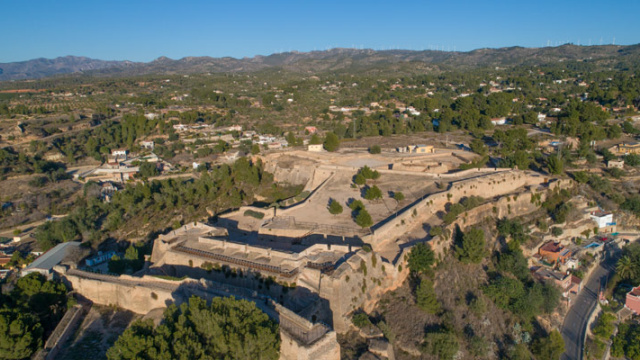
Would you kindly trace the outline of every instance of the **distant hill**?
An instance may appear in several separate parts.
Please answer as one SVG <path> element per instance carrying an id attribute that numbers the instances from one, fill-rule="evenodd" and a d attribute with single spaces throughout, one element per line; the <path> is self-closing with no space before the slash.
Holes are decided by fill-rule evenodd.
<path id="1" fill-rule="evenodd" d="M 467 67 L 502 66 L 511 66 L 525 64 L 544 64 L 562 61 L 578 60 L 609 61 L 638 58 L 640 51 L 640 44 L 628 46 L 607 45 L 603 46 L 587 46 L 565 45 L 557 47 L 533 48 L 514 47 L 493 49 L 481 49 L 465 52 L 394 50 L 382 51 L 338 48 L 324 51 L 302 52 L 290 52 L 239 59 L 228 57 L 219 58 L 205 57 L 187 57 L 177 60 L 162 57 L 147 63 L 124 61 L 105 61 L 81 57 L 69 56 L 52 59 L 36 59 L 27 61 L 10 63 L 0 63 L 0 80 L 34 79 L 63 74 L 84 73 L 109 76 L 155 74 L 178 74 L 240 72 L 255 71 L 270 68 L 281 68 L 292 71 L 305 72 L 335 71 L 364 66 L 371 66 L 407 62 L 415 62 L 434 65 L 443 65 Z"/>

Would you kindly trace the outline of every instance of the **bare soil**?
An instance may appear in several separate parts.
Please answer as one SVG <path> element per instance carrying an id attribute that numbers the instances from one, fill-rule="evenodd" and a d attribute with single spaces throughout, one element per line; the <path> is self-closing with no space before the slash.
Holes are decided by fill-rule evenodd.
<path id="1" fill-rule="evenodd" d="M 106 359 L 106 352 L 113 344 L 124 330 L 135 320 L 140 316 L 128 311 L 114 310 L 114 308 L 94 305 L 88 313 L 77 331 L 62 348 L 61 352 L 58 354 L 57 359 L 63 360 Z"/>

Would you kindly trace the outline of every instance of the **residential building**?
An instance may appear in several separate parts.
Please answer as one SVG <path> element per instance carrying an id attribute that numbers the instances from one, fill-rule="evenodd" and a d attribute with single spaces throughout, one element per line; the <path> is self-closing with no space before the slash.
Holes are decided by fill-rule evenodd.
<path id="1" fill-rule="evenodd" d="M 4 266 L 8 263 L 10 262 L 11 258 L 12 257 L 8 256 L 0 255 L 0 266 Z"/>
<path id="2" fill-rule="evenodd" d="M 312 144 L 308 145 L 308 151 L 313 152 L 322 152 L 323 150 L 323 145 L 321 144 Z"/>
<path id="3" fill-rule="evenodd" d="M 428 153 L 434 153 L 434 147 L 431 145 L 416 145 L 412 150 L 413 153 L 423 154 Z"/>
<path id="4" fill-rule="evenodd" d="M 255 131 L 251 130 L 248 131 L 244 131 L 242 135 L 243 138 L 252 138 L 258 134 Z"/>
<path id="5" fill-rule="evenodd" d="M 141 141 L 140 144 L 141 148 L 152 150 L 154 149 L 154 141 Z"/>
<path id="6" fill-rule="evenodd" d="M 234 125 L 227 127 L 225 130 L 229 132 L 236 131 L 241 132 L 242 130 L 242 126 L 240 125 Z"/>
<path id="7" fill-rule="evenodd" d="M 640 286 L 636 287 L 635 287 L 630 291 L 626 294 L 625 307 L 629 309 L 635 314 L 640 314 Z"/>
<path id="8" fill-rule="evenodd" d="M 571 294 L 577 295 L 581 289 L 582 281 L 581 279 L 573 275 L 568 272 L 560 272 L 556 271 L 543 267 L 539 267 L 533 272 L 533 276 L 540 280 L 545 281 L 550 281 L 561 289 L 564 297 L 568 297 Z"/>
<path id="9" fill-rule="evenodd" d="M 492 124 L 497 126 L 498 125 L 505 125 L 507 123 L 507 119 L 504 117 L 500 118 L 492 118 L 491 121 Z"/>
<path id="10" fill-rule="evenodd" d="M 609 149 L 611 151 L 619 155 L 633 154 L 637 154 L 640 153 L 640 142 L 631 142 L 627 143 L 622 143 L 615 146 Z"/>
<path id="11" fill-rule="evenodd" d="M 590 212 L 590 216 L 593 221 L 597 224 L 599 233 L 611 233 L 616 231 L 616 222 L 614 222 L 612 213 L 600 210 Z"/>
<path id="12" fill-rule="evenodd" d="M 174 126 L 173 124 L 173 129 L 180 132 L 182 131 L 186 131 L 188 129 L 188 125 L 182 124 L 175 124 Z"/>
<path id="13" fill-rule="evenodd" d="M 306 126 L 305 128 L 305 132 L 308 132 L 308 134 L 313 134 L 317 133 L 317 128 L 314 126 Z"/>
<path id="14" fill-rule="evenodd" d="M 624 160 L 610 160 L 608 161 L 607 162 L 607 168 L 616 168 L 623 169 L 624 167 Z"/>
<path id="15" fill-rule="evenodd" d="M 540 113 L 538 113 L 537 117 L 537 121 L 540 122 L 545 121 L 546 119 L 546 114 Z"/>
<path id="16" fill-rule="evenodd" d="M 120 158 L 120 157 L 124 157 L 125 160 L 128 154 L 128 150 L 124 149 L 114 149 L 116 150 L 112 150 L 111 153 L 112 156 Z"/>
<path id="17" fill-rule="evenodd" d="M 549 241 L 541 246 L 538 253 L 545 261 L 552 264 L 559 263 L 563 263 L 571 256 L 571 251 L 563 246 L 559 242 Z"/>

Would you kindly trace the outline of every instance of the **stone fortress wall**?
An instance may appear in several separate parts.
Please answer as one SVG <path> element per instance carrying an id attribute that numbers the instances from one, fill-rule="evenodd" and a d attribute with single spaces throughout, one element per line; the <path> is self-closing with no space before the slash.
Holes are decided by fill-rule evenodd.
<path id="1" fill-rule="evenodd" d="M 545 178 L 537 174 L 514 170 L 495 170 L 491 172 L 483 171 L 467 170 L 467 175 L 478 173 L 477 177 L 452 182 L 448 190 L 427 196 L 402 210 L 396 216 L 392 216 L 386 223 L 374 229 L 373 235 L 364 240 L 371 243 L 375 249 L 377 244 L 389 239 L 398 237 L 405 233 L 418 224 L 424 222 L 439 211 L 444 211 L 446 203 L 456 203 L 465 197 L 478 196 L 488 199 L 517 191 L 520 187 L 532 186 L 536 187 L 546 182 Z"/>
<path id="2" fill-rule="evenodd" d="M 164 308 L 173 303 L 178 304 L 187 301 L 192 294 L 208 300 L 218 296 L 234 296 L 252 301 L 272 318 L 280 323 L 281 351 L 280 360 L 309 359 L 340 360 L 340 350 L 335 331 L 322 324 L 314 324 L 267 298 L 257 298 L 249 292 L 243 293 L 241 289 L 233 289 L 232 287 L 216 288 L 212 282 L 187 279 L 176 281 L 163 279 L 151 276 L 135 277 L 126 275 L 112 276 L 87 272 L 59 266 L 55 269 L 70 283 L 75 291 L 95 304 L 110 306 L 114 305 L 139 314 L 146 314 L 153 309 Z"/>

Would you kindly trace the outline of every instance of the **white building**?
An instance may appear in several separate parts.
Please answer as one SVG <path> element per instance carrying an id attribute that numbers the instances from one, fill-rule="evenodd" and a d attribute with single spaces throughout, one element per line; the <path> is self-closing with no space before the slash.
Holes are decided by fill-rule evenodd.
<path id="1" fill-rule="evenodd" d="M 546 114 L 540 113 L 538 113 L 537 118 L 538 122 L 541 122 L 546 120 Z"/>
<path id="2" fill-rule="evenodd" d="M 605 212 L 601 210 L 597 210 L 599 211 L 594 211 L 590 213 L 590 216 L 593 221 L 597 223 L 598 228 L 604 228 L 609 226 L 616 225 L 615 224 L 613 220 L 613 214 L 609 212 Z"/>
<path id="3" fill-rule="evenodd" d="M 491 119 L 491 123 L 494 125 L 505 125 L 507 121 L 508 120 L 504 117 L 500 118 L 495 118 Z"/>
<path id="4" fill-rule="evenodd" d="M 616 168 L 623 169 L 624 167 L 624 160 L 610 160 L 608 161 L 607 162 L 607 168 Z"/>
<path id="5" fill-rule="evenodd" d="M 125 159 L 128 153 L 128 150 L 124 149 L 115 149 L 117 150 L 112 150 L 111 153 L 112 156 L 125 157 Z"/>
<path id="6" fill-rule="evenodd" d="M 308 145 L 308 151 L 313 152 L 322 152 L 323 150 L 323 145 L 321 144 L 312 144 Z"/>
<path id="7" fill-rule="evenodd" d="M 140 144 L 141 147 L 145 149 L 153 150 L 154 148 L 154 141 L 141 141 Z"/>

